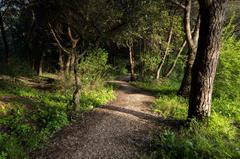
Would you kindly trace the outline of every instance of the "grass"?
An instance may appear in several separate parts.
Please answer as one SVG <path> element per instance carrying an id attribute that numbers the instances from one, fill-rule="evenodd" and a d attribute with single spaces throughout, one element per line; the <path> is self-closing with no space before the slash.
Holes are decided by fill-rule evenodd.
<path id="1" fill-rule="evenodd" d="M 68 125 L 70 123 L 67 116 L 67 106 L 70 102 L 71 98 L 71 94 L 58 91 L 43 91 L 31 88 L 24 85 L 2 80 L 0 80 L 0 118 L 0 159 L 11 158 L 11 159 L 24 158 L 28 158 L 28 154 L 32 151 L 38 148 L 43 145 L 46 140 L 57 131 L 64 126 Z M 81 111 L 83 112 L 88 111 L 94 108 L 102 105 L 114 98 L 113 89 L 110 87 L 103 87 L 98 89 L 92 90 L 86 90 L 82 93 L 81 100 Z"/>
<path id="2" fill-rule="evenodd" d="M 231 99 L 224 97 L 224 92 L 220 92 L 222 96 L 213 98 L 212 113 L 211 117 L 207 123 L 201 123 L 194 121 L 191 122 L 190 128 L 180 128 L 179 130 L 175 128 L 165 126 L 159 135 L 155 136 L 153 142 L 153 150 L 151 158 L 171 159 L 176 158 L 186 159 L 199 158 L 199 159 L 206 158 L 219 158 L 223 159 L 228 158 L 240 158 L 239 125 L 239 120 L 240 116 L 239 109 L 239 98 Z M 185 120 L 187 116 L 188 102 L 186 99 L 176 96 L 177 90 L 179 87 L 178 83 L 173 81 L 164 81 L 162 82 L 156 82 L 148 83 L 134 82 L 133 84 L 146 90 L 153 91 L 157 98 L 152 106 L 152 110 L 166 119 L 179 120 Z"/>

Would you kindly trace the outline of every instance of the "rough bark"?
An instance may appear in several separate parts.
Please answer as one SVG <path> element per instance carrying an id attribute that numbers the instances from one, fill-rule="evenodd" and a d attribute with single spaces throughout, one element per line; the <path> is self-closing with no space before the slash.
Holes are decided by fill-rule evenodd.
<path id="1" fill-rule="evenodd" d="M 130 67 L 131 79 L 129 80 L 133 81 L 136 80 L 135 73 L 135 61 L 134 57 L 133 44 L 134 43 L 130 42 L 126 45 L 128 45 L 129 53 L 129 59 Z"/>
<path id="2" fill-rule="evenodd" d="M 7 40 L 6 33 L 3 21 L 2 13 L 0 11 L 0 28 L 3 42 L 5 50 L 4 62 L 7 64 L 8 64 L 9 58 L 9 46 Z"/>
<path id="3" fill-rule="evenodd" d="M 156 75 L 156 79 L 159 80 L 161 75 L 162 68 L 164 64 L 168 54 L 172 38 L 173 32 L 173 25 L 170 29 L 169 33 L 168 38 L 167 46 L 162 59 L 160 63 L 159 64 Z"/>
<path id="4" fill-rule="evenodd" d="M 213 87 L 215 75 L 219 57 L 220 46 L 222 26 L 224 21 L 224 16 L 226 4 L 227 0 L 199 0 L 200 8 L 201 22 L 200 31 L 200 35 L 197 52 L 196 59 L 193 66 L 192 76 L 191 91 L 189 103 L 188 118 L 192 118 L 195 117 L 199 119 L 203 119 L 210 116 L 211 112 L 211 104 Z"/>

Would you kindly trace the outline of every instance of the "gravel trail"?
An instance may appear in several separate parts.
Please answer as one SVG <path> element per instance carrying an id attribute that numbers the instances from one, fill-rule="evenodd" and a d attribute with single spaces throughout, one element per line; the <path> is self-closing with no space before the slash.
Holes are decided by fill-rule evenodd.
<path id="1" fill-rule="evenodd" d="M 117 95 L 117 99 L 109 104 L 85 114 L 80 120 L 64 128 L 57 133 L 49 142 L 46 147 L 32 154 L 32 158 L 37 159 L 130 159 L 141 158 L 143 154 L 148 153 L 151 148 L 150 141 L 153 133 L 157 131 L 159 127 L 158 125 L 159 117 L 155 114 L 151 113 L 151 104 L 154 100 L 154 97 L 149 93 L 134 87 L 123 81 L 112 81 L 112 83 L 116 84 L 120 87 L 116 91 Z"/>

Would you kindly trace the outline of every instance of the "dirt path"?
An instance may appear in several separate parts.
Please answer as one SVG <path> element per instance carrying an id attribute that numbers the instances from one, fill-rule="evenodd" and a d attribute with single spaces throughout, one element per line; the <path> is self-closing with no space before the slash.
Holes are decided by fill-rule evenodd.
<path id="1" fill-rule="evenodd" d="M 120 86 L 116 92 L 117 94 L 117 99 L 111 103 L 101 108 L 98 108 L 91 112 L 84 115 L 82 119 L 68 127 L 63 129 L 52 138 L 47 147 L 34 154 L 32 158 L 45 159 L 121 159 L 129 159 L 140 158 L 143 153 L 147 153 L 150 148 L 150 142 L 152 133 L 158 129 L 157 122 L 159 119 L 157 115 L 150 113 L 150 106 L 154 99 L 155 98 L 148 93 L 129 85 L 127 82 L 119 81 L 112 81 Z"/>

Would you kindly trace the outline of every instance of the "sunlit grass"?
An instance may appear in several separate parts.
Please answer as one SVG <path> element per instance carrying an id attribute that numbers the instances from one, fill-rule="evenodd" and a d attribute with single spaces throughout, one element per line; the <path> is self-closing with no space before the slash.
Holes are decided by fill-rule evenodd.
<path id="1" fill-rule="evenodd" d="M 69 92 L 55 91 L 43 91 L 34 89 L 23 85 L 1 80 L 0 83 L 1 90 L 0 91 L 0 101 L 5 100 L 7 101 L 0 105 L 0 127 L 2 128 L 0 132 L 0 155 L 1 157 L 5 156 L 5 158 L 26 158 L 28 153 L 33 150 L 37 148 L 49 138 L 53 133 L 57 131 L 64 126 L 68 125 L 69 123 L 67 112 L 67 107 L 71 102 L 72 96 Z M 115 97 L 113 92 L 112 87 L 103 87 L 98 90 L 90 90 L 82 92 L 81 99 L 81 111 L 83 112 L 88 111 L 94 108 L 102 105 L 111 100 Z"/>
<path id="2" fill-rule="evenodd" d="M 153 144 L 153 152 L 151 158 L 162 158 L 166 159 L 179 158 L 185 159 L 200 158 L 198 159 L 207 158 L 239 158 L 240 154 L 239 129 L 234 124 L 235 122 L 239 122 L 239 100 L 236 99 L 231 101 L 226 98 L 219 98 L 214 97 L 213 101 L 211 118 L 205 123 L 200 123 L 194 120 L 191 123 L 190 129 L 183 127 L 179 129 L 181 130 L 171 129 L 171 127 L 163 127 L 163 130 L 158 134 L 160 135 L 154 137 Z M 164 83 L 160 83 L 156 84 L 156 82 L 148 83 L 135 82 L 134 85 L 135 85 L 150 91 L 153 90 L 157 98 L 152 106 L 152 110 L 157 113 L 162 117 L 167 119 L 178 120 L 186 120 L 187 116 L 188 100 L 177 96 L 177 91 L 178 85 L 174 82 L 169 81 Z M 221 94 L 224 96 L 223 91 Z"/>

